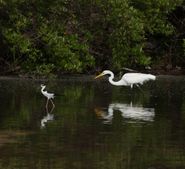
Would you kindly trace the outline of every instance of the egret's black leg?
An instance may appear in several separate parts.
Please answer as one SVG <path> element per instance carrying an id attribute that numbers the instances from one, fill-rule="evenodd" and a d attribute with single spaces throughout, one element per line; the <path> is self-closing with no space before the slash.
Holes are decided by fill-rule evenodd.
<path id="1" fill-rule="evenodd" d="M 143 93 L 143 89 L 138 85 L 140 84 L 136 84 L 136 85 Z"/>

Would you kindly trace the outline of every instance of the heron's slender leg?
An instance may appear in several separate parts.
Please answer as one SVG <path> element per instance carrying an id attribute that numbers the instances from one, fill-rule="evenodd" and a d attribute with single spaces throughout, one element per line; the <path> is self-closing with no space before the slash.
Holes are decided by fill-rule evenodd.
<path id="1" fill-rule="evenodd" d="M 48 114 L 49 113 L 48 108 L 47 106 L 46 108 L 46 113 Z"/>
<path id="2" fill-rule="evenodd" d="M 55 105 L 53 101 L 52 100 L 51 98 L 50 100 L 52 104 L 54 108 L 55 106 Z"/>
<path id="3" fill-rule="evenodd" d="M 55 106 L 54 105 L 50 111 L 51 114 L 53 110 L 54 110 Z"/>
<path id="4" fill-rule="evenodd" d="M 49 99 L 47 99 L 46 105 L 46 109 L 48 109 L 48 103 Z"/>

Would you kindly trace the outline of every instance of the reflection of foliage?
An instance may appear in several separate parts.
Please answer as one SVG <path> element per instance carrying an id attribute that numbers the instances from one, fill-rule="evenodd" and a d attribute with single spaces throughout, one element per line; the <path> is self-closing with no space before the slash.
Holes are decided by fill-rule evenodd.
<path id="1" fill-rule="evenodd" d="M 115 121 L 112 126 L 104 126 L 97 124 L 95 128 L 91 122 L 86 119 L 79 121 L 78 117 L 74 121 L 70 121 L 71 116 L 68 111 L 68 115 L 64 113 L 63 119 L 50 123 L 46 130 L 43 130 L 39 133 L 32 136 L 28 136 L 20 146 L 12 145 L 15 153 L 21 153 L 20 158 L 14 156 L 14 153 L 9 156 L 10 163 L 5 164 L 9 166 L 17 164 L 17 168 L 21 164 L 33 166 L 38 165 L 42 168 L 48 165 L 53 168 L 57 166 L 60 168 L 69 168 L 69 166 L 73 168 L 77 164 L 84 168 L 87 167 L 86 161 L 91 166 L 96 166 L 96 168 L 106 168 L 110 169 L 115 168 L 120 168 L 117 166 L 122 166 L 122 168 L 129 168 L 133 169 L 144 168 L 161 164 L 167 167 L 171 166 L 176 167 L 180 165 L 184 166 L 185 157 L 182 152 L 184 143 L 183 145 L 184 138 L 180 137 L 180 132 L 176 133 L 177 139 L 172 142 L 170 141 L 173 134 L 171 132 L 171 124 L 163 120 L 153 124 L 154 125 L 134 124 L 121 125 L 119 121 Z M 28 143 L 25 141 L 31 139 L 31 143 L 21 147 L 21 145 Z M 46 158 L 50 161 L 55 161 L 55 163 L 45 163 Z M 6 151 L 10 151 L 11 146 L 6 147 Z M 2 156 L 0 161 L 4 161 L 7 159 Z M 30 158 L 34 160 L 34 164 L 30 162 Z M 80 110 L 78 115 L 81 116 Z M 25 157 L 29 156 L 29 158 Z"/>
<path id="2" fill-rule="evenodd" d="M 97 89 L 92 83 L 71 82 L 53 82 L 49 88 L 57 89 L 57 93 L 65 93 L 60 97 L 56 96 L 55 101 L 56 108 L 54 112 L 56 119 L 47 125 L 45 129 L 41 130 L 37 123 L 39 123 L 41 118 L 41 106 L 44 110 L 45 101 L 40 94 L 40 87 L 37 94 L 37 82 L 19 82 L 14 80 L 14 83 L 0 82 L 1 92 L 0 100 L 2 104 L 0 127 L 2 129 L 24 129 L 35 130 L 35 133 L 30 135 L 19 135 L 19 143 L 10 143 L 1 147 L 0 168 L 13 168 L 17 169 L 23 166 L 34 168 L 91 168 L 105 168 L 109 169 L 126 168 L 132 169 L 156 167 L 161 164 L 165 167 L 176 168 L 180 166 L 185 167 L 184 141 L 185 137 L 184 130 L 185 126 L 181 108 L 185 101 L 183 92 L 185 89 L 182 84 L 182 80 L 172 81 L 162 79 L 157 81 L 153 88 L 156 98 L 156 101 L 154 95 L 148 96 L 152 90 L 149 85 L 144 87 L 144 94 L 138 89 L 134 90 L 134 103 L 144 105 L 157 103 L 156 107 L 156 118 L 154 122 L 149 124 L 145 123 L 126 123 L 116 112 L 112 125 L 105 125 L 95 118 L 93 110 L 91 107 L 92 102 L 100 97 L 103 91 L 99 91 L 99 96 L 93 95 Z M 131 90 L 126 88 L 109 88 L 113 91 L 113 95 L 109 95 L 109 99 L 114 102 L 120 101 L 124 103 L 129 102 Z M 104 94 L 101 99 L 104 100 Z"/>
<path id="3" fill-rule="evenodd" d="M 38 111 L 38 107 L 40 110 L 40 104 L 38 101 L 37 92 L 35 92 L 34 83 L 31 81 L 20 81 L 17 79 L 11 79 L 15 82 L 13 84 L 11 80 L 1 82 L 1 86 L 3 89 L 2 94 L 4 95 L 4 99 L 1 100 L 3 112 L 0 126 L 1 128 L 16 129 L 25 129 L 34 127 L 30 124 L 35 121 L 34 120 L 34 114 Z M 29 86 L 31 85 L 32 87 Z"/>
<path id="4" fill-rule="evenodd" d="M 76 102 L 78 99 L 79 101 L 79 99 L 82 95 L 82 88 L 78 86 L 72 86 L 69 88 L 65 88 L 64 93 L 65 97 L 67 97 L 69 102 Z"/>
<path id="5" fill-rule="evenodd" d="M 132 102 L 133 104 L 137 105 L 141 105 L 146 106 L 150 104 L 152 95 L 154 95 L 153 91 L 151 90 L 152 88 L 155 84 L 155 82 L 150 83 L 145 84 L 139 88 L 135 86 L 134 87 L 132 90 L 130 87 L 113 88 L 113 100 L 119 100 L 119 102 L 121 102 L 128 103 L 128 104 Z"/>
<path id="6" fill-rule="evenodd" d="M 70 85 L 67 87 L 65 87 L 63 92 L 64 94 L 64 96 L 66 100 L 63 100 L 63 102 L 65 101 L 70 104 L 74 103 L 77 104 L 81 104 L 83 100 L 84 104 L 89 102 L 88 101 L 92 100 L 93 94 L 93 90 L 92 86 L 85 83 L 86 84 L 81 84 L 75 83 L 71 85 Z"/>

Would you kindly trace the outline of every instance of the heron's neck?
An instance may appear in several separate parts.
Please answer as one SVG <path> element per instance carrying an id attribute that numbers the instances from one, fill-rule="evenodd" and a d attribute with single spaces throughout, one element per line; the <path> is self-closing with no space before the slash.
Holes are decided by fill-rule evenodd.
<path id="1" fill-rule="evenodd" d="M 41 90 L 41 92 L 44 92 L 45 87 L 42 87 Z"/>
<path id="2" fill-rule="evenodd" d="M 127 86 L 127 84 L 123 79 L 118 81 L 114 81 L 113 78 L 114 80 L 114 74 L 111 72 L 110 71 L 109 81 L 112 85 L 116 85 L 119 86 L 120 85 Z"/>

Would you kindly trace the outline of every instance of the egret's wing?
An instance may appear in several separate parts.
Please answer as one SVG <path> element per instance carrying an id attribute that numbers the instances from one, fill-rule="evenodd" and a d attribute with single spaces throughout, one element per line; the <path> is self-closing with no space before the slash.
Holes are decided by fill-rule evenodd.
<path id="1" fill-rule="evenodd" d="M 151 80 L 153 79 L 150 77 L 154 75 L 139 73 L 127 73 L 123 75 L 122 79 L 128 83 L 129 84 L 135 84 L 140 83 L 141 84 L 146 81 Z"/>

